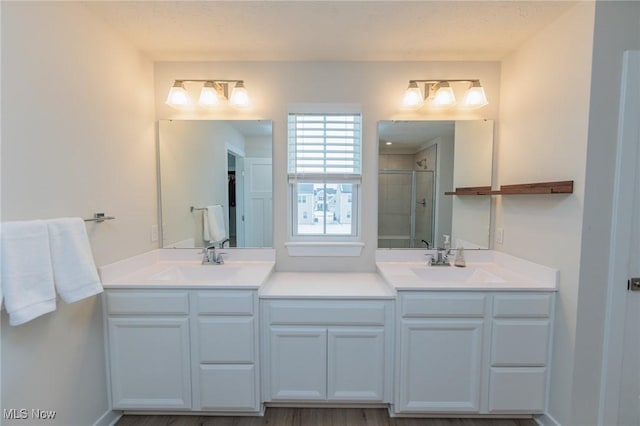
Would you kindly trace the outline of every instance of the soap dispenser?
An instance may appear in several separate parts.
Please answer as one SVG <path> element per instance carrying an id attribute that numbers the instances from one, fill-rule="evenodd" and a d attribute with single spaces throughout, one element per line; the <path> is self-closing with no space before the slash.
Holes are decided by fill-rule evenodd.
<path id="1" fill-rule="evenodd" d="M 450 240 L 450 235 L 443 234 L 443 247 L 445 251 L 446 254 L 450 254 L 449 253 L 451 247 Z"/>
<path id="2" fill-rule="evenodd" d="M 455 267 L 466 267 L 466 264 L 464 252 L 464 247 L 462 246 L 458 246 L 457 251 L 454 262 Z"/>

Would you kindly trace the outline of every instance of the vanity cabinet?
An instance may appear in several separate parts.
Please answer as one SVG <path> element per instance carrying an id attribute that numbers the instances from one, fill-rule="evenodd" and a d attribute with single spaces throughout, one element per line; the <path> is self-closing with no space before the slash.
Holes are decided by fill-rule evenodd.
<path id="1" fill-rule="evenodd" d="M 551 331 L 551 315 L 554 300 L 552 293 L 442 292 L 420 292 L 400 291 L 397 300 L 397 332 L 396 387 L 394 411 L 399 414 L 440 413 L 517 414 L 532 414 L 544 412 Z"/>
<path id="2" fill-rule="evenodd" d="M 224 412 L 260 412 L 258 353 L 258 328 L 256 322 L 257 292 L 252 290 L 128 290 L 107 290 L 105 300 L 108 328 L 108 340 L 111 389 L 113 408 L 125 410 L 182 410 Z"/>
<path id="3" fill-rule="evenodd" d="M 391 337 L 390 326 L 392 307 L 392 301 L 300 300 L 270 300 L 263 300 L 264 345 L 263 358 L 264 365 L 263 378 L 265 401 L 277 403 L 310 401 L 315 402 L 345 402 L 376 403 L 389 402 L 391 375 Z"/>
<path id="4" fill-rule="evenodd" d="M 402 412 L 480 412 L 480 402 L 483 350 L 483 336 L 485 328 L 486 295 L 441 295 L 426 293 L 400 295 L 399 341 L 399 375 L 397 395 L 397 409 Z"/>

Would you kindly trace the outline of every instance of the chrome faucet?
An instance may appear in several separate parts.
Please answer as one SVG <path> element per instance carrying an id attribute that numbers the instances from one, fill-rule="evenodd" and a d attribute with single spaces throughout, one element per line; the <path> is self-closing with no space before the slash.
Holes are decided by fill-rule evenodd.
<path id="1" fill-rule="evenodd" d="M 203 249 L 203 255 L 202 265 L 220 265 L 224 264 L 224 260 L 222 255 L 226 253 L 217 253 L 216 250 L 215 243 Z"/>
<path id="2" fill-rule="evenodd" d="M 450 249 L 438 248 L 437 249 L 435 256 L 432 254 L 427 254 L 428 257 L 430 255 L 429 266 L 450 266 L 448 257 L 450 253 Z"/>

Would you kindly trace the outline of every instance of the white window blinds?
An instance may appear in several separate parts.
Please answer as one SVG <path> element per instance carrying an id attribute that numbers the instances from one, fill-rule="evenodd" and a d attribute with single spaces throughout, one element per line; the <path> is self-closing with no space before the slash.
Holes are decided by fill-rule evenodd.
<path id="1" fill-rule="evenodd" d="M 348 177 L 359 177 L 361 173 L 361 114 L 292 114 L 288 117 L 288 172 L 290 177 L 309 177 L 330 175 Z"/>

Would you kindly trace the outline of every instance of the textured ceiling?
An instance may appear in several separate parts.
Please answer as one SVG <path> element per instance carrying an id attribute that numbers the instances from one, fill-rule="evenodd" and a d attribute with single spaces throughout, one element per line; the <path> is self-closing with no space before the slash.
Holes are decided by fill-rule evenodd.
<path id="1" fill-rule="evenodd" d="M 87 7 L 154 61 L 409 61 L 434 60 L 499 60 L 574 4 L 566 1 L 370 1 L 110 1 L 84 2 Z"/>

